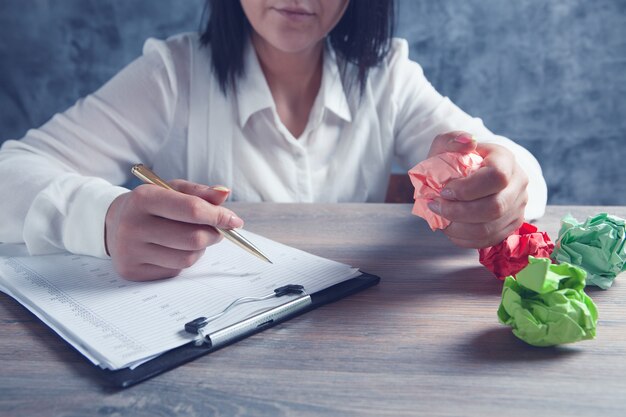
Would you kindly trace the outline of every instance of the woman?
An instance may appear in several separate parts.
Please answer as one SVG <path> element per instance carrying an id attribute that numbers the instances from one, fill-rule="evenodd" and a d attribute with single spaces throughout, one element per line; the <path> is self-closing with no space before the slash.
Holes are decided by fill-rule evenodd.
<path id="1" fill-rule="evenodd" d="M 425 78 L 419 65 L 409 60 L 406 41 L 391 39 L 393 0 L 210 0 L 210 19 L 203 35 L 183 34 L 164 41 L 148 40 L 143 54 L 102 88 L 19 141 L 8 141 L 0 152 L 0 176 L 11 179 L 0 184 L 0 193 L 15 197 L 0 202 L 1 217 L 14 220 L 0 225 L 0 241 L 25 243 L 33 255 L 61 250 L 103 257 L 110 256 L 120 275 L 139 280 L 174 276 L 201 256 L 205 247 L 220 240 L 213 226 L 236 229 L 244 223 L 235 213 L 221 206 L 226 199 L 251 201 L 383 201 L 394 156 L 408 168 L 428 156 L 447 151 L 468 152 L 475 150 L 484 157 L 484 166 L 468 178 L 451 182 L 430 208 L 453 222 L 444 232 L 454 243 L 466 247 L 484 247 L 497 243 L 519 226 L 523 219 L 542 216 L 546 201 L 546 187 L 538 163 L 527 151 L 507 139 L 495 135 L 435 91 Z M 171 183 L 181 194 L 145 184 L 131 191 L 117 185 L 128 182 L 130 165 L 145 162 L 166 178 L 185 178 Z M 226 184 L 229 189 L 201 184 Z"/>

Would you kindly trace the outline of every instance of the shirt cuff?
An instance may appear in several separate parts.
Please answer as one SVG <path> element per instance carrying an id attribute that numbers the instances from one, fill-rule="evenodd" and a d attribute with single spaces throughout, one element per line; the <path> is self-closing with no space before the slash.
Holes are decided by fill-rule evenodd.
<path id="1" fill-rule="evenodd" d="M 130 191 L 126 188 L 114 186 L 104 180 L 96 179 L 85 184 L 76 195 L 68 214 L 63 232 L 63 241 L 67 250 L 72 253 L 87 255 L 103 258 L 109 258 L 105 245 L 105 220 L 108 209 L 113 200 L 122 194 Z"/>
<path id="2" fill-rule="evenodd" d="M 536 167 L 528 168 L 529 161 L 518 161 L 519 166 L 526 172 L 529 179 L 529 182 L 527 187 L 528 201 L 525 210 L 525 220 L 535 220 L 541 218 L 545 213 L 547 202 L 547 186 L 540 167 L 536 161 L 533 161 Z"/>
<path id="3" fill-rule="evenodd" d="M 120 195 L 129 191 L 125 188 L 113 185 L 103 179 L 92 177 L 86 177 L 76 174 L 67 174 L 59 177 L 40 192 L 31 206 L 26 216 L 24 230 L 24 240 L 30 254 L 41 254 L 58 252 L 65 250 L 76 254 L 87 255 L 102 258 L 108 258 L 105 248 L 105 218 L 109 207 L 113 200 Z"/>

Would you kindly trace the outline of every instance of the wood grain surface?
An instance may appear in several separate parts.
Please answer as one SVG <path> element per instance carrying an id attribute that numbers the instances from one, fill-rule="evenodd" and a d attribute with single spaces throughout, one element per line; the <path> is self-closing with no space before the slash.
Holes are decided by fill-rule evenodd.
<path id="1" fill-rule="evenodd" d="M 345 416 L 623 416 L 626 411 L 626 274 L 618 278 L 611 290 L 587 290 L 598 306 L 600 315 L 597 339 L 555 348 L 533 348 L 516 339 L 508 328 L 499 324 L 496 315 L 502 284 L 478 263 L 477 251 L 456 248 L 440 233 L 432 233 L 423 220 L 410 215 L 410 204 L 341 204 L 337 205 L 239 204 L 230 205 L 246 222 L 247 229 L 301 249 L 362 268 L 383 278 L 378 286 L 306 314 L 126 390 L 106 389 L 95 376 L 91 365 L 24 308 L 4 294 L 0 294 L 0 416 Z M 568 212 L 580 219 L 604 210 L 626 218 L 626 207 L 580 207 L 552 206 L 537 225 L 556 240 L 560 218 Z"/>

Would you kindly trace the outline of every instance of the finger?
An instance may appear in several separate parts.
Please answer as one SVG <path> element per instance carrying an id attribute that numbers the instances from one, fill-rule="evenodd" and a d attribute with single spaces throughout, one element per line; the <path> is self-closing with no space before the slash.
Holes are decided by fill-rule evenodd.
<path id="1" fill-rule="evenodd" d="M 150 214 L 182 222 L 196 224 L 203 224 L 223 228 L 237 228 L 243 226 L 243 221 L 230 210 L 220 206 L 216 206 L 196 196 L 165 189 L 152 185 L 141 185 L 134 189 L 132 193 L 133 203 Z"/>
<path id="2" fill-rule="evenodd" d="M 491 166 L 483 166 L 467 177 L 455 179 L 448 182 L 441 193 L 442 198 L 449 200 L 466 201 L 470 201 L 480 199 L 497 193 L 503 190 L 513 182 L 518 180 L 510 177 L 508 173 L 504 172 L 498 168 Z"/>
<path id="3" fill-rule="evenodd" d="M 471 134 L 461 131 L 454 131 L 438 135 L 433 141 L 429 150 L 428 157 L 431 157 L 438 154 L 446 152 L 452 152 L 469 153 L 475 150 L 477 145 L 476 141 Z"/>
<path id="4" fill-rule="evenodd" d="M 482 241 L 490 239 L 508 226 L 510 223 L 522 218 L 518 213 L 511 213 L 511 215 L 504 216 L 493 221 L 481 223 L 465 223 L 453 222 L 443 231 L 449 238 L 453 238 L 465 240 L 471 240 Z"/>
<path id="5" fill-rule="evenodd" d="M 480 168 L 467 177 L 453 180 L 448 183 L 442 191 L 442 197 L 453 200 L 468 201 L 484 197 L 498 192 L 507 187 L 514 177 L 514 173 L 519 172 L 515 158 L 509 150 L 499 145 L 485 144 L 479 144 L 475 150 L 484 158 Z"/>
<path id="6" fill-rule="evenodd" d="M 201 258 L 205 251 L 204 249 L 195 251 L 189 251 L 173 249 L 153 244 L 146 244 L 142 251 L 141 262 L 147 264 L 156 265 L 163 268 L 176 270 L 189 268 Z"/>
<path id="7" fill-rule="evenodd" d="M 230 193 L 230 189 L 224 186 L 219 185 L 215 186 L 208 186 L 184 180 L 177 179 L 170 182 L 171 186 L 178 191 L 190 195 L 194 195 L 207 201 L 214 205 L 221 205 L 228 197 Z"/>
<path id="8" fill-rule="evenodd" d="M 527 192 L 525 188 L 510 187 L 500 192 L 479 199 L 468 201 L 454 201 L 437 198 L 427 204 L 430 210 L 453 222 L 466 223 L 484 223 L 498 219 L 512 213 L 523 212 L 523 207 L 527 200 Z"/>
<path id="9" fill-rule="evenodd" d="M 146 281 L 169 278 L 179 275 L 182 269 L 171 269 L 149 264 L 138 264 L 130 268 L 116 268 L 117 273 L 124 278 L 131 281 Z"/>
<path id="10" fill-rule="evenodd" d="M 512 152 L 507 148 L 501 145 L 492 143 L 478 143 L 476 149 L 476 153 L 477 153 L 486 160 L 486 163 L 489 163 L 489 159 L 495 156 L 500 156 L 504 154 L 509 156 L 510 158 L 514 159 Z"/>
<path id="11" fill-rule="evenodd" d="M 450 240 L 458 246 L 468 248 L 480 249 L 496 245 L 500 243 L 518 229 L 524 221 L 521 217 L 511 222 L 501 229 L 493 233 L 490 237 L 482 239 L 468 239 L 451 237 Z"/>
<path id="12" fill-rule="evenodd" d="M 156 245 L 135 242 L 135 244 L 129 246 L 124 250 L 117 253 L 112 259 L 115 270 L 121 276 L 129 280 L 140 281 L 164 278 L 178 275 L 183 268 L 168 268 L 161 265 L 161 259 L 157 262 L 146 262 L 146 258 L 152 260 L 157 258 L 149 253 L 155 249 Z"/>
<path id="13" fill-rule="evenodd" d="M 168 220 L 161 217 L 153 217 L 146 222 L 146 225 L 136 232 L 144 242 L 154 244 L 173 249 L 184 250 L 202 250 L 209 246 L 219 242 L 223 236 L 212 226 L 199 225 Z"/>

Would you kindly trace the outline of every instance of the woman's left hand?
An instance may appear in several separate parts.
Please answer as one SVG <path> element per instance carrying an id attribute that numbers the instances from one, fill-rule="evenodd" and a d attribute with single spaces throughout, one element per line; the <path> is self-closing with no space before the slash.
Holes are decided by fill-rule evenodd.
<path id="1" fill-rule="evenodd" d="M 440 197 L 435 199 L 428 204 L 431 210 L 451 221 L 450 225 L 443 231 L 452 242 L 462 247 L 473 248 L 482 248 L 492 246 L 499 243 L 517 229 L 524 222 L 524 213 L 528 198 L 527 192 L 528 178 L 525 172 L 517 163 L 513 154 L 503 146 L 495 144 L 479 144 L 466 132 L 451 132 L 439 136 L 434 140 L 429 153 L 429 157 L 442 152 L 457 152 L 468 153 L 474 151 L 483 157 L 482 167 L 467 177 L 451 180 L 443 189 Z"/>

